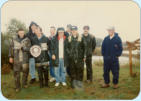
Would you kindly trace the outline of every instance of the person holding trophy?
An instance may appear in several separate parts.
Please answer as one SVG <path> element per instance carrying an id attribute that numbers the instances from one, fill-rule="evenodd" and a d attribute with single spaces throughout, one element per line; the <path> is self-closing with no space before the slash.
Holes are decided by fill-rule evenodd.
<path id="1" fill-rule="evenodd" d="M 37 35 L 33 37 L 33 45 L 30 49 L 31 54 L 35 59 L 35 65 L 37 69 L 39 78 L 40 86 L 40 88 L 47 87 L 48 87 L 48 78 L 49 72 L 48 74 L 49 70 L 48 72 L 49 66 L 49 56 L 48 52 L 49 48 L 49 40 L 42 32 L 41 26 L 40 28 L 39 25 L 35 30 L 35 34 Z"/>

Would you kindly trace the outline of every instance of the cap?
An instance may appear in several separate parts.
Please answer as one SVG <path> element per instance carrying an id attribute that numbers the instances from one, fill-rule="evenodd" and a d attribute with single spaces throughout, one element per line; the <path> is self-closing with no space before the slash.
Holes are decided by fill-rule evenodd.
<path id="1" fill-rule="evenodd" d="M 106 29 L 109 30 L 115 30 L 115 27 L 114 26 L 110 26 Z"/>
<path id="2" fill-rule="evenodd" d="M 77 26 L 73 26 L 72 25 L 71 30 L 78 30 Z"/>

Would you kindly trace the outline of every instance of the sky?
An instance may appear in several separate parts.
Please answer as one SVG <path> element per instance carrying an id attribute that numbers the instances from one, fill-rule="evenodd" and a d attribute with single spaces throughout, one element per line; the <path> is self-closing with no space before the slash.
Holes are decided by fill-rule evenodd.
<path id="1" fill-rule="evenodd" d="M 106 29 L 110 26 L 114 26 L 117 33 L 118 31 L 119 35 L 123 41 L 133 41 L 139 38 L 140 36 L 140 10 L 138 6 L 135 2 L 131 1 L 8 1 L 8 2 L 4 4 L 1 10 L 1 24 L 2 32 L 5 32 L 10 19 L 15 18 L 25 23 L 27 27 L 28 27 L 31 21 L 34 21 L 42 27 L 43 31 L 44 34 L 48 36 L 50 35 L 49 28 L 50 30 L 50 26 L 61 27 L 67 28 L 66 27 L 67 24 L 70 24 L 78 26 L 79 33 L 82 34 L 83 32 L 83 26 L 85 25 L 89 25 L 90 27 L 90 33 L 99 38 L 103 38 L 108 35 L 107 31 Z"/>

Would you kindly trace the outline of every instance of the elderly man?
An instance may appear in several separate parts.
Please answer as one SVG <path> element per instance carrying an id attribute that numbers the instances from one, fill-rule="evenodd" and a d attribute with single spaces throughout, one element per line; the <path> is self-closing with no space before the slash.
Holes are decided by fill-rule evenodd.
<path id="1" fill-rule="evenodd" d="M 118 33 L 115 32 L 115 28 L 114 27 L 110 27 L 107 29 L 109 34 L 107 37 L 106 36 L 102 44 L 102 54 L 104 58 L 104 76 L 103 74 L 104 78 L 105 84 L 102 85 L 102 88 L 106 88 L 110 86 L 109 84 L 110 82 L 110 78 L 109 74 L 111 70 L 112 71 L 113 77 L 113 82 L 114 86 L 113 87 L 114 89 L 118 88 L 119 72 L 119 62 L 118 57 L 121 56 L 123 48 L 122 47 L 122 42 L 119 36 L 118 37 Z"/>

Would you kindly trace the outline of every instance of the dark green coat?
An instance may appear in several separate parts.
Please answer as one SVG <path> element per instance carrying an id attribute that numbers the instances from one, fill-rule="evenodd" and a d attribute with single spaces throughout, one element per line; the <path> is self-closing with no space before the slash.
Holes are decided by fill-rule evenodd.
<path id="1" fill-rule="evenodd" d="M 52 63 L 54 67 L 58 67 L 59 61 L 59 44 L 58 35 L 56 35 L 56 37 L 55 35 L 51 41 L 51 54 L 54 55 L 55 55 L 56 59 L 51 61 L 53 62 Z M 68 48 L 66 47 L 68 47 L 67 38 L 68 37 L 64 36 L 64 65 L 65 67 L 68 66 L 68 62 L 67 51 Z"/>

